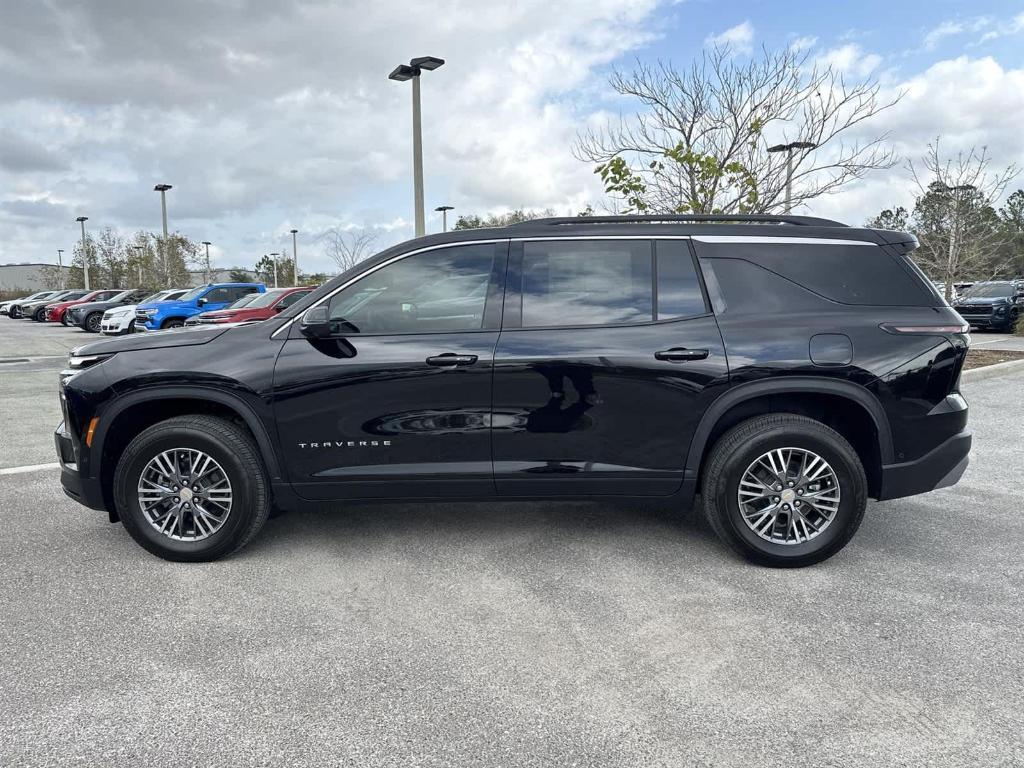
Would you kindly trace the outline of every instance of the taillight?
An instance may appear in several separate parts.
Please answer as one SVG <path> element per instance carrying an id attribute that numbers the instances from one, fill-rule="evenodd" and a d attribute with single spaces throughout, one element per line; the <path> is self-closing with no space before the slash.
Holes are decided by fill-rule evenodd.
<path id="1" fill-rule="evenodd" d="M 883 323 L 879 327 L 887 332 L 897 334 L 915 334 L 934 335 L 957 334 L 966 334 L 969 330 L 969 324 L 965 323 L 956 324 L 932 325 L 907 325 L 896 323 Z"/>

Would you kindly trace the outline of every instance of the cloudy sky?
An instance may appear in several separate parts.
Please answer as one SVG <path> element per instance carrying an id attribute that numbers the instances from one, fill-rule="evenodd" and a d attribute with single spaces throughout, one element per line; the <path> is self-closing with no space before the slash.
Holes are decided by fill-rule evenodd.
<path id="1" fill-rule="evenodd" d="M 595 0 L 399 3 L 308 0 L 0 0 L 0 263 L 55 260 L 56 248 L 72 248 L 79 215 L 88 215 L 90 228 L 109 226 L 126 233 L 160 226 L 157 182 L 174 184 L 168 198 L 170 225 L 195 240 L 213 240 L 215 263 L 250 266 L 261 254 L 285 247 L 292 227 L 299 228 L 302 267 L 329 269 L 316 238 L 329 226 L 378 228 L 382 247 L 412 236 L 410 87 L 385 78 L 395 65 L 419 55 L 443 56 L 448 63 L 423 78 L 426 208 L 454 204 L 457 215 L 535 206 L 572 214 L 589 204 L 599 209 L 603 196 L 592 170 L 572 157 L 571 143 L 581 126 L 632 109 L 606 87 L 610 70 L 660 58 L 684 65 L 715 41 L 729 42 L 740 57 L 760 49 L 798 45 L 856 77 L 876 76 L 888 93 L 906 92 L 899 105 L 875 119 L 874 130 L 892 132 L 892 143 L 903 157 L 918 157 L 929 140 L 940 134 L 948 150 L 985 144 L 998 164 L 1024 161 L 1024 2 L 926 0 L 826 2 Z M 911 202 L 913 189 L 903 169 L 880 172 L 803 212 L 859 222 L 883 206 Z M 440 220 L 431 212 L 427 231 L 440 230 Z"/>

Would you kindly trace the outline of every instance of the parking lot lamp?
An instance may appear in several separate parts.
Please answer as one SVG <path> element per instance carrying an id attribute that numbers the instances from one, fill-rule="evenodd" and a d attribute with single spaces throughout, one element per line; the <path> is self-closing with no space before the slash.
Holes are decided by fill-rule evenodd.
<path id="1" fill-rule="evenodd" d="M 209 248 L 212 242 L 208 241 L 202 241 L 202 243 L 205 247 L 205 283 L 210 283 L 210 257 Z"/>
<path id="2" fill-rule="evenodd" d="M 272 258 L 273 262 L 273 287 L 276 288 L 278 287 L 278 257 L 280 254 L 275 252 L 270 254 Z"/>
<path id="3" fill-rule="evenodd" d="M 788 215 L 791 211 L 792 191 L 793 157 L 793 151 L 800 149 L 812 149 L 817 146 L 814 142 L 797 141 L 786 144 L 780 144 L 768 148 L 767 152 L 772 153 L 785 151 L 787 155 L 785 198 L 785 208 L 784 212 Z"/>
<path id="4" fill-rule="evenodd" d="M 455 210 L 453 206 L 445 205 L 435 207 L 434 211 L 443 213 L 442 214 L 443 227 L 442 231 L 445 232 L 447 231 L 447 212 L 451 210 Z"/>
<path id="5" fill-rule="evenodd" d="M 293 241 L 293 263 L 294 281 L 295 285 L 299 285 L 299 273 L 297 261 L 297 234 L 298 230 L 293 228 L 290 231 Z"/>
<path id="6" fill-rule="evenodd" d="M 83 263 L 84 287 L 86 291 L 90 291 L 89 270 L 89 263 L 86 239 L 85 224 L 89 217 L 81 216 L 76 219 L 81 225 L 81 239 Z"/>
<path id="7" fill-rule="evenodd" d="M 408 65 L 399 65 L 389 74 L 389 79 L 401 82 L 412 80 L 413 144 L 415 223 L 415 237 L 422 237 L 425 233 L 425 221 L 423 191 L 422 144 L 420 97 L 420 75 L 423 70 L 432 71 L 443 65 L 445 60 L 435 57 L 427 56 L 412 59 Z"/>
<path id="8" fill-rule="evenodd" d="M 163 260 L 166 286 L 164 287 L 170 288 L 170 268 L 167 251 L 168 226 L 167 221 L 166 192 L 174 187 L 170 184 L 158 184 L 154 186 L 154 191 L 160 192 L 161 199 L 162 227 L 161 255 Z"/>
<path id="9" fill-rule="evenodd" d="M 64 288 L 64 276 L 62 263 L 62 259 L 63 249 L 57 249 L 58 257 L 58 284 L 60 289 L 63 290 Z"/>

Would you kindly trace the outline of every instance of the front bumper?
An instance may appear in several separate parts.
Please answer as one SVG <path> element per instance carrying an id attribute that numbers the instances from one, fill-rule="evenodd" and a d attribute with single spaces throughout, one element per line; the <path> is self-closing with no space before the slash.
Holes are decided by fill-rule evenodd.
<path id="1" fill-rule="evenodd" d="M 882 479 L 879 500 L 895 499 L 924 493 L 953 485 L 959 480 L 968 466 L 972 437 L 971 433 L 965 430 L 953 436 L 919 459 L 899 464 L 883 465 L 882 470 Z"/>
<path id="2" fill-rule="evenodd" d="M 103 499 L 102 489 L 98 479 L 84 478 L 80 476 L 75 444 L 62 421 L 55 431 L 54 435 L 56 451 L 60 465 L 62 488 L 67 496 L 89 508 L 106 511 L 106 506 Z"/>
<path id="3" fill-rule="evenodd" d="M 135 319 L 134 314 L 125 314 L 111 318 L 104 317 L 101 323 L 101 332 L 107 334 L 120 334 L 128 331 L 131 326 L 131 322 Z"/>

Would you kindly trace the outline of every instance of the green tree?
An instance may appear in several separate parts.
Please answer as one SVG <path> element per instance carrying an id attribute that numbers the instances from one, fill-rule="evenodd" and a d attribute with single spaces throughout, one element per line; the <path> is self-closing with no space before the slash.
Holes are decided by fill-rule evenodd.
<path id="1" fill-rule="evenodd" d="M 792 202 L 795 207 L 838 189 L 874 169 L 890 168 L 897 160 L 882 136 L 867 135 L 864 123 L 899 100 L 880 101 L 878 83 L 870 78 L 855 80 L 831 66 L 815 64 L 808 53 L 789 48 L 748 58 L 735 57 L 728 46 L 715 46 L 682 70 L 663 62 L 612 74 L 611 87 L 620 95 L 638 102 L 636 114 L 581 133 L 573 149 L 577 159 L 594 164 L 608 194 L 621 210 L 652 213 L 772 213 L 781 209 L 785 201 L 787 153 L 767 151 L 775 142 L 797 140 L 815 145 L 792 151 Z"/>
<path id="2" fill-rule="evenodd" d="M 238 268 L 232 268 L 229 273 L 229 280 L 232 282 L 250 282 L 251 278 L 247 272 Z"/>
<path id="3" fill-rule="evenodd" d="M 1003 169 L 994 169 L 986 150 L 973 148 L 951 157 L 942 156 L 939 139 L 929 144 L 927 152 L 918 166 L 910 162 L 908 166 L 920 190 L 910 221 L 910 229 L 918 238 L 921 246 L 913 254 L 914 259 L 926 273 L 944 283 L 947 301 L 951 299 L 954 283 L 969 280 L 989 279 L 1006 274 L 1008 269 L 1007 252 L 1008 232 L 992 201 L 999 199 L 1010 180 L 1020 172 L 1013 164 Z"/>
<path id="4" fill-rule="evenodd" d="M 555 216 L 555 212 L 551 209 L 536 211 L 527 210 L 520 208 L 505 214 L 488 214 L 484 217 L 474 214 L 460 216 L 452 229 L 456 230 L 502 227 L 530 220 Z"/>
<path id="5" fill-rule="evenodd" d="M 886 209 L 882 211 L 877 215 L 871 218 L 866 222 L 866 226 L 870 228 L 897 231 L 907 231 L 909 227 L 909 212 L 902 205 L 891 209 Z"/>
<path id="6" fill-rule="evenodd" d="M 271 287 L 275 285 L 275 261 L 270 255 L 264 255 L 256 262 L 255 271 L 262 282 Z M 293 263 L 291 259 L 279 257 L 276 263 L 276 284 L 281 287 L 294 285 L 294 276 Z"/>

